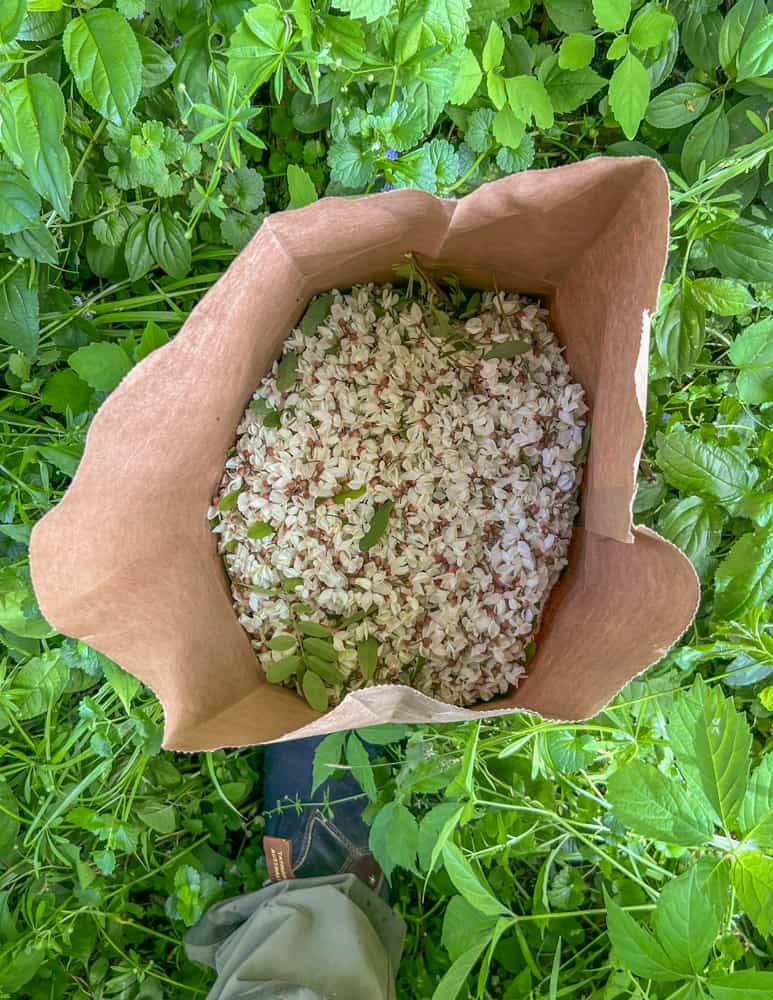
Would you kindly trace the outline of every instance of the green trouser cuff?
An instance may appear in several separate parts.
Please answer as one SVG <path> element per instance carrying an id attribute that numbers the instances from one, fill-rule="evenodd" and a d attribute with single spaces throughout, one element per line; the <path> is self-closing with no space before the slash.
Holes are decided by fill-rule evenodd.
<path id="1" fill-rule="evenodd" d="M 188 958 L 213 967 L 219 974 L 207 1000 L 366 1000 L 396 1000 L 395 983 L 406 926 L 387 904 L 351 873 L 315 878 L 291 880 L 276 883 L 250 894 L 223 901 L 212 907 L 185 935 L 184 944 Z"/>

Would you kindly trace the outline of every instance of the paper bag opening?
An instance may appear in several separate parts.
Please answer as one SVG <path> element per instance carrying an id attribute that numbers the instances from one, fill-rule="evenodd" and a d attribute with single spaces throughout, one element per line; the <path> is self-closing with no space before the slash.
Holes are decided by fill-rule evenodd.
<path id="1" fill-rule="evenodd" d="M 655 160 L 598 158 L 574 165 L 520 174 L 486 185 L 459 201 L 444 201 L 412 189 L 359 198 L 328 198 L 300 210 L 274 214 L 193 311 L 175 339 L 137 365 L 99 410 L 92 423 L 80 467 L 62 502 L 36 525 L 30 546 L 33 581 L 43 613 L 57 630 L 90 643 L 153 688 L 164 706 L 166 747 L 189 751 L 259 743 L 393 721 L 442 723 L 526 709 L 565 720 L 586 718 L 599 710 L 632 678 L 661 657 L 687 628 L 698 604 L 698 583 L 690 563 L 678 550 L 649 530 L 632 527 L 632 504 L 644 428 L 649 325 L 665 263 L 669 204 L 666 177 Z M 469 710 L 444 704 L 403 686 L 370 687 L 349 695 L 338 707 L 319 717 L 294 691 L 268 683 L 236 615 L 206 513 L 243 410 L 312 296 L 330 288 L 393 280 L 392 268 L 410 251 L 438 278 L 454 273 L 466 287 L 535 293 L 545 300 L 574 375 L 585 387 L 592 430 L 581 498 L 582 526 L 575 529 L 568 567 L 548 600 L 528 676 L 516 690 Z"/>

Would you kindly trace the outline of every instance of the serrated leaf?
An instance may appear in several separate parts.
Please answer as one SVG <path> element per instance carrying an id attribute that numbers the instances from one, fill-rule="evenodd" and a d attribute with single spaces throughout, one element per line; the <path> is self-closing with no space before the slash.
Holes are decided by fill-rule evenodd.
<path id="1" fill-rule="evenodd" d="M 452 841 L 447 841 L 442 848 L 442 855 L 444 864 L 449 877 L 457 891 L 477 910 L 487 916 L 499 916 L 508 912 L 505 904 L 499 902 L 483 879 L 476 872 L 459 847 Z"/>
<path id="2" fill-rule="evenodd" d="M 31 228 L 8 236 L 5 241 L 9 250 L 15 257 L 33 260 L 43 263 L 54 265 L 58 264 L 58 248 L 50 232 L 42 222 L 36 222 Z"/>
<path id="3" fill-rule="evenodd" d="M 345 741 L 348 735 L 345 731 L 326 735 L 315 749 L 312 770 L 312 786 L 311 790 L 312 796 L 322 784 L 337 773 L 335 766 L 340 763 Z"/>
<path id="4" fill-rule="evenodd" d="M 691 4 L 686 16 L 681 22 L 681 42 L 687 56 L 693 65 L 708 72 L 714 70 L 718 61 L 718 44 L 722 21 L 722 16 L 717 9 L 709 10 L 703 8 L 701 4 Z"/>
<path id="5" fill-rule="evenodd" d="M 444 913 L 441 942 L 453 962 L 480 940 L 489 939 L 498 919 L 482 914 L 459 894 L 451 897 Z M 434 808 L 439 809 L 447 809 L 450 804 L 445 804 Z"/>
<path id="6" fill-rule="evenodd" d="M 0 285 L 0 341 L 10 345 L 20 351 L 29 358 L 34 358 L 37 353 L 39 338 L 39 306 L 37 285 L 33 282 L 29 266 L 21 265 L 14 268 L 11 274 L 0 276 L 4 279 Z"/>
<path id="7" fill-rule="evenodd" d="M 492 22 L 489 27 L 487 38 L 483 48 L 481 61 L 483 71 L 487 72 L 498 67 L 501 64 L 504 51 L 504 36 L 499 26 L 496 22 Z"/>
<path id="8" fill-rule="evenodd" d="M 75 416 L 87 409 L 91 398 L 91 390 L 70 368 L 53 373 L 46 382 L 41 391 L 41 399 L 53 412 L 64 414 L 69 408 Z"/>
<path id="9" fill-rule="evenodd" d="M 674 967 L 686 975 L 699 975 L 703 974 L 711 949 L 719 933 L 723 916 L 723 908 L 715 894 L 707 892 L 697 865 L 693 864 L 684 874 L 666 883 L 659 896 L 654 917 L 654 925 L 657 937 Z"/>
<path id="10" fill-rule="evenodd" d="M 677 697 L 672 707 L 668 724 L 668 732 L 678 767 L 690 786 L 701 793 L 727 832 L 732 829 L 746 792 L 750 764 L 751 735 L 744 715 L 736 710 L 731 699 L 724 697 L 719 687 L 710 687 L 698 676 L 691 688 Z"/>
<path id="11" fill-rule="evenodd" d="M 462 105 L 467 103 L 476 93 L 482 79 L 482 72 L 474 53 L 466 48 L 462 54 L 460 66 L 450 97 L 451 103 Z"/>
<path id="12" fill-rule="evenodd" d="M 757 472 L 745 451 L 738 447 L 724 446 L 715 441 L 704 441 L 697 433 L 684 430 L 677 430 L 663 438 L 656 455 L 657 464 L 670 484 L 686 493 L 695 494 L 727 504 L 740 500 L 751 491 L 757 480 Z"/>
<path id="13" fill-rule="evenodd" d="M 49 706 L 58 700 L 64 692 L 67 684 L 68 669 L 57 651 L 51 650 L 42 655 L 27 659 L 12 676 L 9 686 L 17 718 L 23 722 L 47 712 Z"/>
<path id="14" fill-rule="evenodd" d="M 2 123 L 0 142 L 14 165 L 23 171 L 38 194 L 49 200 L 54 208 L 66 221 L 69 217 L 69 206 L 72 189 L 69 154 L 62 140 L 65 118 L 65 111 L 61 88 L 47 75 L 34 73 L 0 86 L 0 119 Z"/>
<path id="15" fill-rule="evenodd" d="M 14 41 L 27 12 L 27 0 L 1 0 L 0 5 L 0 43 L 7 44 Z"/>
<path id="16" fill-rule="evenodd" d="M 721 316 L 730 316 L 743 315 L 749 312 L 754 306 L 754 299 L 745 284 L 731 279 L 710 277 L 695 279 L 690 286 L 692 295 L 699 303 L 709 311 Z M 773 332 L 773 322 L 770 328 Z"/>
<path id="17" fill-rule="evenodd" d="M 175 808 L 170 804 L 157 801 L 150 801 L 143 804 L 137 811 L 137 817 L 151 829 L 162 835 L 168 835 L 174 832 L 177 827 L 177 820 Z"/>
<path id="18" fill-rule="evenodd" d="M 732 882 L 740 903 L 747 915 L 765 937 L 773 931 L 773 857 L 754 850 L 742 850 L 734 856 L 732 867 Z"/>
<path id="19" fill-rule="evenodd" d="M 425 873 L 429 873 L 431 864 L 435 867 L 443 844 L 453 832 L 453 826 L 448 824 L 454 817 L 458 820 L 462 808 L 455 802 L 445 802 L 432 807 L 422 819 L 419 829 L 418 846 L 418 855 L 420 867 Z M 433 851 L 436 855 L 435 864 L 432 863 Z M 447 831 L 442 842 L 440 842 L 444 830 Z"/>
<path id="20" fill-rule="evenodd" d="M 658 529 L 662 535 L 679 547 L 694 564 L 699 563 L 703 558 L 714 550 L 719 543 L 722 529 L 722 517 L 718 510 L 699 497 L 686 497 L 670 507 L 658 520 Z"/>
<path id="21" fill-rule="evenodd" d="M 650 92 L 650 81 L 646 70 L 639 59 L 630 52 L 624 58 L 617 66 L 610 80 L 609 89 L 609 104 L 614 115 L 629 140 L 633 139 L 644 116 L 649 102 Z"/>
<path id="22" fill-rule="evenodd" d="M 551 73 L 545 81 L 545 87 L 556 113 L 564 113 L 574 111 L 597 94 L 608 82 L 604 77 L 589 68 L 575 70 L 558 70 Z"/>
<path id="23" fill-rule="evenodd" d="M 19 232 L 32 226 L 37 222 L 40 209 L 40 199 L 27 178 L 7 162 L 0 161 L 0 234 L 8 235 Z"/>
<path id="24" fill-rule="evenodd" d="M 508 100 L 511 108 L 517 119 L 527 123 L 533 118 L 536 125 L 540 128 L 549 128 L 553 125 L 554 117 L 552 102 L 549 95 L 542 82 L 534 76 L 522 74 L 507 79 L 505 83 Z"/>
<path id="25" fill-rule="evenodd" d="M 351 768 L 352 775 L 368 797 L 371 802 L 375 802 L 378 796 L 373 770 L 368 752 L 361 741 L 355 733 L 350 733 L 346 743 L 346 759 Z"/>
<path id="26" fill-rule="evenodd" d="M 665 42 L 670 34 L 676 27 L 674 16 L 668 11 L 656 6 L 648 6 L 637 13 L 631 25 L 630 32 L 630 41 L 634 47 L 645 50 L 659 47 Z"/>
<path id="27" fill-rule="evenodd" d="M 651 765 L 636 761 L 631 761 L 617 769 L 609 778 L 607 784 L 607 797 L 618 819 L 642 836 L 690 847 L 702 846 L 710 840 L 715 825 L 705 808 L 688 794 L 680 783 L 668 777 Z"/>
<path id="28" fill-rule="evenodd" d="M 751 774 L 747 790 L 739 814 L 738 821 L 745 837 L 756 843 L 759 848 L 773 849 L 773 752 L 769 752 Z"/>
<path id="29" fill-rule="evenodd" d="M 148 321 L 144 329 L 138 346 L 136 352 L 136 360 L 139 361 L 146 357 L 151 353 L 169 341 L 169 335 L 165 330 L 152 321 Z"/>
<path id="30" fill-rule="evenodd" d="M 518 119 L 510 107 L 505 106 L 496 112 L 491 124 L 492 133 L 494 137 L 502 146 L 510 148 L 517 148 L 523 139 L 525 126 L 524 122 Z"/>
<path id="31" fill-rule="evenodd" d="M 86 345 L 71 354 L 68 360 L 69 365 L 84 382 L 98 391 L 109 392 L 114 389 L 131 369 L 132 363 L 125 350 L 117 344 L 110 342 L 100 342 Z"/>
<path id="32" fill-rule="evenodd" d="M 698 120 L 708 106 L 712 91 L 702 84 L 691 82 L 677 85 L 656 95 L 649 103 L 645 117 L 648 123 L 658 128 L 673 129 Z"/>
<path id="33" fill-rule="evenodd" d="M 738 392 L 741 399 L 747 403 L 760 404 L 773 401 L 773 319 L 768 318 L 750 325 L 736 337 L 728 353 L 731 362 L 740 369 L 737 381 Z"/>
<path id="34" fill-rule="evenodd" d="M 653 935 L 644 928 L 609 897 L 605 890 L 607 930 L 612 944 L 617 955 L 626 968 L 637 975 L 659 982 L 668 982 L 681 978 L 680 970 L 674 967 L 670 957 Z"/>
<path id="35" fill-rule="evenodd" d="M 266 667 L 266 675 L 268 680 L 272 683 L 280 683 L 285 680 L 296 674 L 302 663 L 302 658 L 298 655 L 290 655 L 279 660 L 270 662 Z"/>
<path id="36" fill-rule="evenodd" d="M 594 25 L 594 15 L 590 0 L 545 0 L 544 6 L 551 20 L 561 32 L 566 33 L 590 30 Z"/>
<path id="37" fill-rule="evenodd" d="M 561 69 L 575 70 L 587 67 L 592 60 L 595 52 L 595 38 L 589 34 L 575 32 L 568 35 L 564 38 L 559 49 L 559 55 L 558 64 Z"/>
<path id="38" fill-rule="evenodd" d="M 140 95 L 141 85 L 142 60 L 135 35 L 124 18 L 114 9 L 98 8 L 87 11 L 69 22 L 63 36 L 64 53 L 79 91 L 86 102 L 104 117 L 115 124 L 126 123 Z"/>
<path id="39" fill-rule="evenodd" d="M 616 32 L 623 29 L 626 25 L 631 12 L 631 0 L 593 0 L 592 5 L 595 18 L 597 23 L 605 32 Z"/>
<path id="40" fill-rule="evenodd" d="M 715 615 L 727 619 L 737 619 L 749 608 L 763 606 L 773 593 L 773 527 L 760 527 L 737 538 L 730 551 L 717 568 L 715 578 Z"/>
<path id="41" fill-rule="evenodd" d="M 416 857 L 418 841 L 418 826 L 415 818 L 405 806 L 394 800 L 389 802 L 378 811 L 370 831 L 369 840 L 370 849 L 389 881 L 395 867 L 399 866 L 416 873 Z"/>
<path id="42" fill-rule="evenodd" d="M 392 0 L 336 0 L 335 6 L 339 9 L 347 11 L 354 18 L 361 18 L 367 21 L 374 21 L 381 17 L 385 17 L 390 11 L 392 7 Z"/>
<path id="43" fill-rule="evenodd" d="M 482 938 L 456 959 L 440 980 L 432 996 L 432 1000 L 456 1000 L 465 983 L 484 950 L 488 946 L 490 935 L 480 937 Z"/>

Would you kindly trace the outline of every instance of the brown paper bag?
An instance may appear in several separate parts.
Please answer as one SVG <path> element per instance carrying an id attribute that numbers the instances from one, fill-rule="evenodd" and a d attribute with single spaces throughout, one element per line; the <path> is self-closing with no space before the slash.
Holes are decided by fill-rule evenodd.
<path id="1" fill-rule="evenodd" d="M 274 214 L 198 305 L 174 340 L 138 364 L 95 415 L 78 472 L 60 504 L 37 524 L 31 540 L 32 575 L 42 612 L 55 628 L 92 645 L 153 688 L 165 708 L 165 747 L 189 751 L 253 744 L 393 721 L 438 723 L 526 710 L 565 720 L 583 719 L 598 711 L 631 679 L 661 657 L 691 623 L 700 591 L 690 563 L 676 548 L 647 529 L 632 527 L 632 501 L 644 428 L 650 312 L 654 309 L 667 251 L 669 201 L 665 174 L 652 158 L 598 159 L 559 168 L 523 173 L 484 186 L 458 202 L 442 200 L 412 189 L 360 198 L 326 198 L 301 210 Z M 267 682 L 231 606 L 230 594 L 206 515 L 239 421 L 253 392 L 312 296 L 333 287 L 393 280 L 392 268 L 409 250 L 435 276 L 454 273 L 469 287 L 519 291 L 544 296 L 574 374 L 584 385 L 591 410 L 592 432 L 582 495 L 582 525 L 575 530 L 568 567 L 549 599 L 529 673 L 517 690 L 470 710 L 438 702 L 404 685 L 371 687 L 352 694 L 321 718 L 293 691 Z"/>

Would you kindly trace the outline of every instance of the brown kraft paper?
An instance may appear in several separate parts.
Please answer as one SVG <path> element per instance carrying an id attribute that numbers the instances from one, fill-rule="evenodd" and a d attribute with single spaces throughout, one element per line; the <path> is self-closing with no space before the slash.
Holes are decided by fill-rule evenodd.
<path id="1" fill-rule="evenodd" d="M 652 531 L 632 525 L 632 503 L 644 431 L 650 313 L 654 310 L 667 252 L 669 201 L 665 173 L 652 158 L 598 158 L 567 166 L 522 173 L 486 185 L 456 202 L 408 189 L 358 198 L 325 198 L 305 208 L 273 214 L 193 311 L 176 337 L 137 365 L 103 404 L 91 424 L 83 460 L 63 500 L 36 525 L 30 546 L 33 580 L 42 612 L 55 629 L 93 645 L 153 689 L 165 707 L 165 747 L 188 751 L 248 745 L 388 722 L 450 722 L 529 709 L 551 719 L 580 720 L 600 711 L 625 684 L 663 656 L 689 625 L 698 603 L 699 585 L 688 559 Z M 585 387 L 593 426 L 582 491 L 581 525 L 575 529 L 568 567 L 549 598 L 528 675 L 516 690 L 469 710 L 442 703 L 404 686 L 374 686 L 348 695 L 340 705 L 320 717 L 295 691 L 267 682 L 236 616 L 207 512 L 243 411 L 313 294 L 362 282 L 388 282 L 407 251 L 438 278 L 454 272 L 467 287 L 502 289 L 543 296 L 574 374 Z"/>

